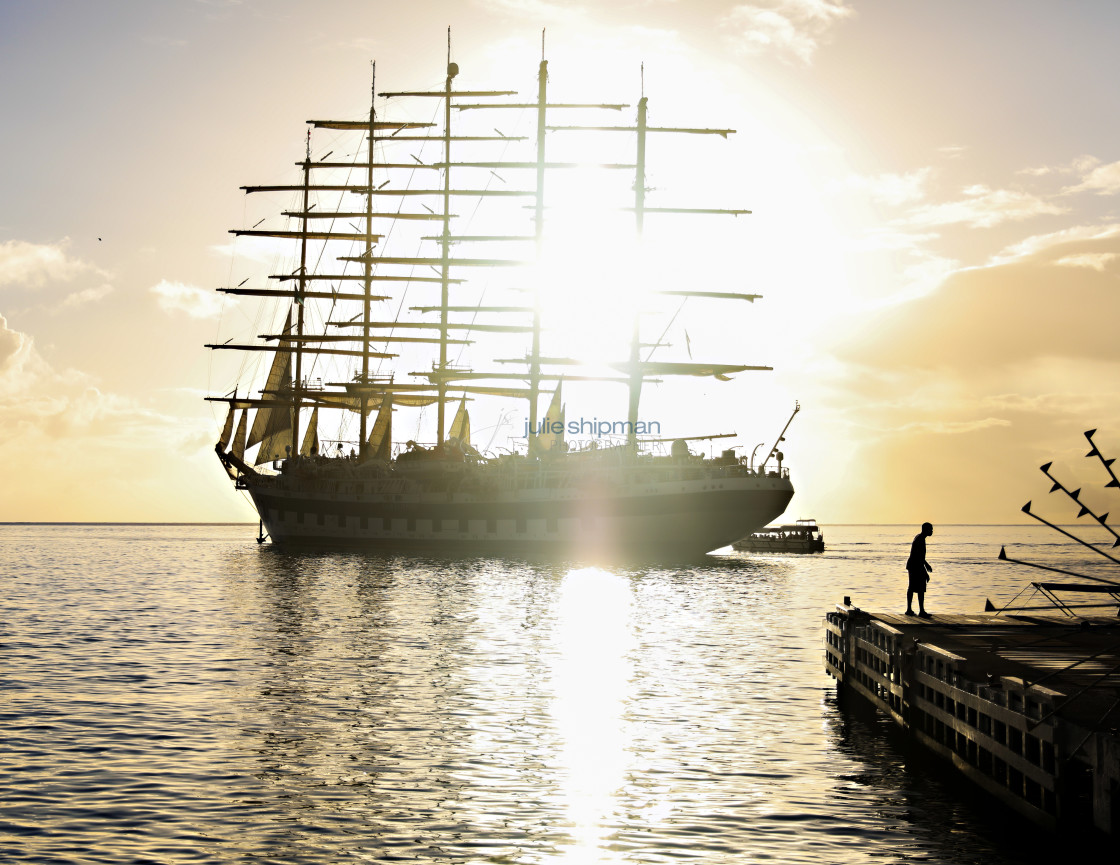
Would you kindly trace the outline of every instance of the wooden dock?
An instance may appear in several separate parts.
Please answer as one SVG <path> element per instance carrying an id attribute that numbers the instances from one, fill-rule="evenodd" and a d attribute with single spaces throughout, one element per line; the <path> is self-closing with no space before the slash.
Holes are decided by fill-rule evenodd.
<path id="1" fill-rule="evenodd" d="M 1120 829 L 1120 618 L 1100 616 L 979 614 L 975 615 L 936 615 L 929 619 L 860 610 L 847 600 L 826 616 L 825 665 L 841 691 L 866 698 L 931 751 L 948 759 L 964 775 L 1035 822 L 1054 828 L 1060 824 L 1091 825 L 1109 834 Z"/>

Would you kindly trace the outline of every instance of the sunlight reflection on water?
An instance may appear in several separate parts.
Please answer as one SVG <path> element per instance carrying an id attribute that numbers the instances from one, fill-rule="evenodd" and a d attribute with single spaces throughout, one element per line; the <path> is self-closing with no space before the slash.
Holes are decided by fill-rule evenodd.
<path id="1" fill-rule="evenodd" d="M 828 530 L 829 552 L 809 557 L 724 554 L 685 567 L 294 553 L 255 545 L 244 527 L 0 527 L 0 572 L 9 596 L 3 628 L 0 848 L 6 861 L 262 861 L 326 863 L 341 859 L 517 862 L 892 862 L 910 859 L 984 865 L 1049 861 L 1055 847 L 1045 838 L 966 793 L 892 739 L 882 721 L 839 711 L 821 662 L 821 617 L 845 593 L 866 608 L 900 608 L 910 527 L 839 527 Z M 1044 557 L 1065 556 L 1022 528 L 940 527 L 930 551 L 936 566 L 931 608 L 977 610 L 986 596 L 1010 598 L 1028 577 L 994 561 L 1000 542 L 1015 540 Z"/>
<path id="2" fill-rule="evenodd" d="M 551 682 L 554 696 L 550 709 L 561 743 L 559 756 L 563 791 L 573 843 L 564 850 L 567 862 L 620 861 L 605 845 L 618 791 L 627 770 L 627 739 L 623 727 L 623 711 L 629 700 L 633 666 L 630 654 L 635 646 L 630 618 L 631 592 L 626 577 L 597 568 L 578 568 L 564 574 L 557 603 L 556 647 Z"/>

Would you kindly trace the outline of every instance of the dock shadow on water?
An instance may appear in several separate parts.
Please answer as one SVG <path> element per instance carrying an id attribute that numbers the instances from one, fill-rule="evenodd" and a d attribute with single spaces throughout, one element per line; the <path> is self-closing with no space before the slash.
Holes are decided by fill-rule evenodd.
<path id="1" fill-rule="evenodd" d="M 854 795 L 877 821 L 888 821 L 906 829 L 913 837 L 912 854 L 917 861 L 1050 863 L 1072 859 L 1099 860 L 1104 838 L 1096 833 L 1052 832 L 1042 829 L 963 778 L 945 762 L 916 745 L 887 718 L 863 701 L 832 693 L 825 701 L 830 710 L 827 719 L 836 750 L 850 760 L 850 772 L 836 778 L 835 798 L 842 801 Z M 865 801 L 869 793 L 875 802 Z"/>
<path id="2" fill-rule="evenodd" d="M 907 753 L 877 722 L 841 711 L 821 664 L 821 615 L 836 598 L 837 573 L 859 572 L 854 595 L 898 594 L 900 567 L 886 541 L 863 547 L 870 530 L 832 531 L 835 552 L 813 557 L 724 554 L 680 566 L 287 552 L 255 545 L 245 527 L 70 527 L 0 527 L 1 573 L 9 589 L 0 780 L 6 791 L 0 847 L 7 861 L 228 861 L 333 862 L 343 859 L 518 862 L 868 862 L 901 861 L 1003 863 L 1040 860 L 1046 839 L 1003 817 Z"/>

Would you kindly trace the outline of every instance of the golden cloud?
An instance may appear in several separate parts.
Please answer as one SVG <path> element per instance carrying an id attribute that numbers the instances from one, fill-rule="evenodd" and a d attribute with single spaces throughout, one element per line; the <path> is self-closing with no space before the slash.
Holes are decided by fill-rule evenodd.
<path id="1" fill-rule="evenodd" d="M 177 282 L 163 280 L 151 288 L 150 292 L 155 295 L 160 307 L 167 312 L 184 312 L 192 318 L 209 318 L 216 317 L 222 309 L 222 298 L 214 292 Z"/>
<path id="2" fill-rule="evenodd" d="M 962 270 L 947 278 L 935 292 L 879 313 L 858 340 L 844 349 L 849 360 L 881 369 L 950 369 L 964 371 L 1012 365 L 1043 357 L 1066 357 L 1120 362 L 1120 344 L 1115 337 L 1115 322 L 1120 320 L 1120 293 L 1117 289 L 1116 261 L 1120 254 L 1120 237 L 1050 246 L 1028 258 L 992 266 Z M 1069 267 L 1070 258 L 1089 255 L 1097 267 Z"/>
<path id="3" fill-rule="evenodd" d="M 83 275 L 91 274 L 106 278 L 107 273 L 84 261 L 70 257 L 66 250 L 69 243 L 68 237 L 55 243 L 51 244 L 38 244 L 17 240 L 10 240 L 0 243 L 0 286 L 15 286 L 36 288 L 50 282 L 69 281 Z"/>
<path id="4" fill-rule="evenodd" d="M 754 0 L 737 5 L 720 20 L 722 28 L 733 31 L 736 47 L 746 54 L 772 50 L 781 56 L 791 56 L 804 63 L 809 63 L 814 53 L 827 38 L 829 32 L 836 23 L 853 15 L 855 11 L 841 0 Z"/>

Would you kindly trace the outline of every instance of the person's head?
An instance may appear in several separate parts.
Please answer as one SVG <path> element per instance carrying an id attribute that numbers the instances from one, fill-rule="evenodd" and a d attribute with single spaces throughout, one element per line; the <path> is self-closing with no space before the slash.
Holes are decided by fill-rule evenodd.
<path id="1" fill-rule="evenodd" d="M 926 522 L 921 525 L 921 533 L 927 537 L 932 536 L 933 532 L 933 528 L 932 523 Z"/>

